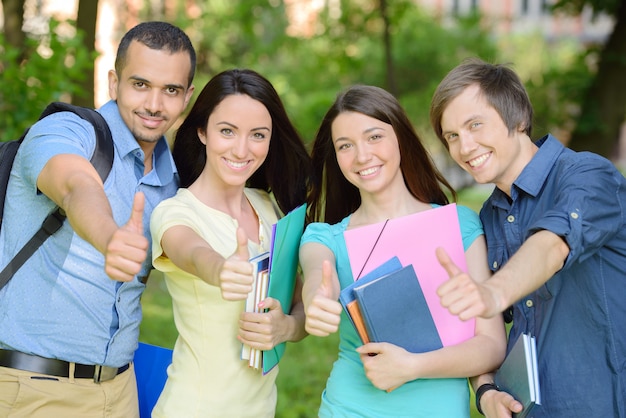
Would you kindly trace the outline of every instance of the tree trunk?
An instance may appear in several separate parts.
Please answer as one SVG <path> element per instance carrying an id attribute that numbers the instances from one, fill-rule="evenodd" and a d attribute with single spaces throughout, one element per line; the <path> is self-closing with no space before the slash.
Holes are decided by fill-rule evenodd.
<path id="1" fill-rule="evenodd" d="M 95 56 L 95 44 L 97 21 L 98 0 L 81 0 L 79 4 L 77 16 L 77 27 L 83 34 L 83 43 L 90 56 Z M 73 98 L 73 103 L 79 105 L 87 107 L 94 107 L 95 99 L 95 80 L 94 69 L 86 74 L 85 79 L 80 82 L 82 94 Z"/>
<path id="2" fill-rule="evenodd" d="M 24 6 L 25 0 L 2 0 L 4 20 L 4 32 L 6 43 L 21 50 L 23 54 L 18 59 L 18 63 L 26 58 L 25 43 L 25 35 L 22 29 L 24 18 Z"/>
<path id="3" fill-rule="evenodd" d="M 626 74 L 626 2 L 622 0 L 615 15 L 616 22 L 614 29 L 600 55 L 597 74 L 585 95 L 581 108 L 581 116 L 568 145 L 574 150 L 588 150 L 612 159 L 616 159 L 619 140 L 620 128 L 626 117 L 626 78 L 623 74 Z"/>
<path id="4" fill-rule="evenodd" d="M 386 78 L 387 84 L 387 90 L 394 95 L 398 94 L 395 81 L 395 75 L 392 50 L 392 45 L 390 31 L 390 24 L 386 0 L 380 0 L 379 4 L 384 28 L 383 39 L 383 43 L 385 55 Z"/>

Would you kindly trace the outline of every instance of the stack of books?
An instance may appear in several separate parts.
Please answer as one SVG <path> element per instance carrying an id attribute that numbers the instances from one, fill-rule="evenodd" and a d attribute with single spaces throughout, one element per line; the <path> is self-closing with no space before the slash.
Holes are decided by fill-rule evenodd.
<path id="1" fill-rule="evenodd" d="M 460 343 L 474 336 L 475 320 L 462 321 L 441 305 L 435 290 L 450 277 L 439 263 L 435 252 L 438 247 L 442 247 L 460 269 L 467 270 L 456 205 L 450 204 L 403 217 L 345 231 L 344 236 L 355 281 L 341 291 L 340 301 L 363 342 L 389 342 L 402 347 L 411 352 L 425 352 Z"/>
<path id="2" fill-rule="evenodd" d="M 402 347 L 410 352 L 417 353 L 432 351 L 443 347 L 439 334 L 416 276 L 412 264 L 402 268 L 397 258 L 392 258 L 373 273 L 368 275 L 341 291 L 340 300 L 363 342 L 387 342 Z M 393 269 L 390 273 L 379 275 L 382 271 Z"/>
<path id="3" fill-rule="evenodd" d="M 306 203 L 293 210 L 273 225 L 270 251 L 257 255 L 249 260 L 253 265 L 253 274 L 255 278 L 252 289 L 246 301 L 245 312 L 261 312 L 257 304 L 268 297 L 271 297 L 280 301 L 284 314 L 290 314 L 299 260 L 298 256 L 300 240 L 303 233 L 306 211 Z M 241 359 L 248 361 L 249 367 L 262 370 L 265 375 L 274 368 L 282 357 L 287 346 L 284 342 L 267 351 L 261 351 L 242 344 Z"/>

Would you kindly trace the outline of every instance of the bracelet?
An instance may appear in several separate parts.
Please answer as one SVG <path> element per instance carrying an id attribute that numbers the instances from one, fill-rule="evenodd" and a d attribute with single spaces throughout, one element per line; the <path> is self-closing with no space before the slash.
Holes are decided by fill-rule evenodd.
<path id="1" fill-rule="evenodd" d="M 477 411 L 482 415 L 484 415 L 484 414 L 480 405 L 480 401 L 484 393 L 490 390 L 495 390 L 499 391 L 499 390 L 498 386 L 493 383 L 487 383 L 482 385 L 477 389 L 475 394 L 476 404 Z"/>

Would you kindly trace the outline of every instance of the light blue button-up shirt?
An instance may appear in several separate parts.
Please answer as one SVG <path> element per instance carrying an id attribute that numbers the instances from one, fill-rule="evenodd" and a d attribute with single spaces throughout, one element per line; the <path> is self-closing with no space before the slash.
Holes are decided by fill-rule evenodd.
<path id="1" fill-rule="evenodd" d="M 0 292 L 0 347 L 37 355 L 85 364 L 99 364 L 118 367 L 131 361 L 137 345 L 141 317 L 140 296 L 145 287 L 137 278 L 127 283 L 113 281 L 104 272 L 104 256 L 73 232 L 67 220 L 63 227 L 45 242 Z M 36 180 L 45 164 L 52 156 L 62 153 L 76 154 L 90 159 L 95 146 L 95 135 L 91 124 L 70 112 L 55 113 L 33 125 L 16 158 L 8 187 L 3 225 L 0 234 L 0 266 L 4 266 L 34 233 L 55 204 L 36 190 Z M 149 219 L 153 209 L 161 200 L 175 195 L 178 185 L 178 176 L 165 137 L 158 142 L 154 151 L 152 171 L 143 176 L 143 152 L 121 118 L 116 102 L 110 101 L 99 110 L 109 125 L 114 141 L 114 165 L 104 185 L 117 225 L 124 225 L 130 217 L 134 193 L 142 191 L 146 197 L 143 221 L 145 234 L 150 239 Z M 149 252 L 139 277 L 147 276 L 151 268 Z"/>
<path id="2" fill-rule="evenodd" d="M 564 147 L 557 139 L 549 135 L 538 142 L 540 149 L 513 184 L 510 198 L 497 188 L 483 206 L 481 217 L 488 244 L 489 266 L 495 271 L 502 267 L 532 233 L 541 230 L 548 230 L 564 238 L 571 250 L 562 269 L 536 291 L 518 301 L 513 308 L 513 324 L 509 340 L 509 349 L 522 332 L 536 335 L 542 405 L 533 409 L 532 417 L 585 417 L 626 417 L 626 180 L 608 160 L 591 153 L 577 153 Z M 535 267 L 528 265 L 529 273 Z"/>

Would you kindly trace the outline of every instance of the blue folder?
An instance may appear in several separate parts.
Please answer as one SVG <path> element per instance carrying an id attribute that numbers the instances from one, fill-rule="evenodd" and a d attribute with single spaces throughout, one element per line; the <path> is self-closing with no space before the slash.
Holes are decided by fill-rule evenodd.
<path id="1" fill-rule="evenodd" d="M 172 358 L 172 350 L 167 348 L 157 346 L 140 342 L 134 357 L 134 365 L 137 383 L 140 418 L 150 418 L 152 410 L 159 397 L 167 379 L 167 367 L 171 364 Z"/>

